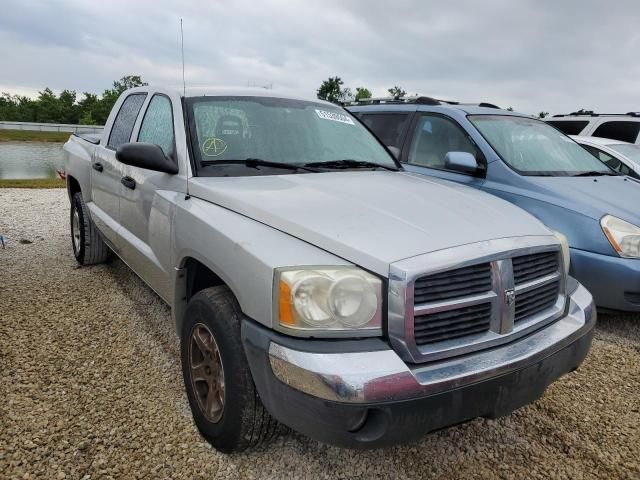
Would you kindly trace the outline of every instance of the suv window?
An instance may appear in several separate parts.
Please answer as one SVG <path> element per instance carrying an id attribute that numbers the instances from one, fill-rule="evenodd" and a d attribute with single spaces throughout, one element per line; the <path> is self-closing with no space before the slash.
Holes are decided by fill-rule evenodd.
<path id="1" fill-rule="evenodd" d="M 588 125 L 589 121 L 581 121 L 577 120 L 565 121 L 557 120 L 559 121 L 550 120 L 546 122 L 557 128 L 565 134 L 568 135 L 579 135 L 587 125 Z"/>
<path id="2" fill-rule="evenodd" d="M 630 175 L 631 173 L 630 168 L 618 159 L 595 147 L 588 145 L 581 145 L 597 158 L 614 170 L 625 175 Z"/>
<path id="3" fill-rule="evenodd" d="M 122 104 L 113 124 L 109 137 L 107 146 L 112 149 L 116 149 L 121 145 L 130 141 L 131 136 L 136 118 L 146 98 L 146 92 L 139 94 L 132 94 L 127 97 Z"/>
<path id="4" fill-rule="evenodd" d="M 631 143 L 635 143 L 640 129 L 640 122 L 620 121 L 609 121 L 603 123 L 597 127 L 592 136 L 613 139 Z"/>
<path id="5" fill-rule="evenodd" d="M 155 95 L 151 100 L 145 113 L 143 121 L 141 125 L 137 141 L 155 144 L 161 147 L 165 155 L 169 156 L 173 154 L 174 150 L 174 131 L 172 109 L 170 99 L 163 95 Z"/>
<path id="6" fill-rule="evenodd" d="M 478 149 L 464 130 L 455 122 L 443 116 L 422 114 L 416 123 L 407 159 L 408 163 L 427 167 L 445 169 L 445 157 L 448 152 L 467 152 L 473 154 L 478 160 L 479 156 Z"/>
<path id="7" fill-rule="evenodd" d="M 402 143 L 409 119 L 409 114 L 387 113 L 360 113 L 359 116 L 362 121 L 380 140 L 385 146 L 393 146 L 398 148 L 402 148 Z"/>

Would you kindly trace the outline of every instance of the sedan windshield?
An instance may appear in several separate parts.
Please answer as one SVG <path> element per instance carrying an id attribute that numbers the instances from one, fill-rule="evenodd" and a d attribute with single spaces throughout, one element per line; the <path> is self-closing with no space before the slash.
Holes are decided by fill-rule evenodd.
<path id="1" fill-rule="evenodd" d="M 476 115 L 468 117 L 471 121 L 504 161 L 515 170 L 524 175 L 557 176 L 600 175 L 610 175 L 614 172 L 572 140 L 551 126 L 541 121 L 525 117 L 498 115 Z"/>
<path id="2" fill-rule="evenodd" d="M 229 174 L 229 168 L 233 168 L 231 175 L 301 173 L 350 168 L 356 169 L 399 168 L 394 160 L 374 136 L 344 109 L 321 103 L 270 97 L 249 96 L 219 97 L 191 97 L 187 101 L 193 149 L 200 175 L 217 175 L 223 170 Z"/>
<path id="3" fill-rule="evenodd" d="M 631 160 L 636 164 L 640 165 L 640 145 L 630 144 L 609 144 L 608 147 L 617 152 L 623 155 Z"/>

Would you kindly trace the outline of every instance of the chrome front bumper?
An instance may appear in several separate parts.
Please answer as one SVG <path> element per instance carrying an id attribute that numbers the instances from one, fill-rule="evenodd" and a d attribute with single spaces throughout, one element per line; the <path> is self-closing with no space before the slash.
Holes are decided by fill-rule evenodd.
<path id="1" fill-rule="evenodd" d="M 359 404 L 396 401 L 420 398 L 481 382 L 522 369 L 554 355 L 577 341 L 593 329 L 596 321 L 596 312 L 591 294 L 581 284 L 568 297 L 568 309 L 567 314 L 551 324 L 511 343 L 495 348 L 447 360 L 414 366 L 406 364 L 392 349 L 374 351 L 343 353 L 320 353 L 296 350 L 271 340 L 268 350 L 271 369 L 277 379 L 296 390 L 321 399 L 342 403 Z"/>

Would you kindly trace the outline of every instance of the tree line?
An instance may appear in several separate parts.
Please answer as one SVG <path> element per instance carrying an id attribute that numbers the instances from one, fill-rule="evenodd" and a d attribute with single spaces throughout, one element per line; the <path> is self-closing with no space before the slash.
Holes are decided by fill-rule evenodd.
<path id="1" fill-rule="evenodd" d="M 39 92 L 38 97 L 34 99 L 26 96 L 14 95 L 4 92 L 0 96 L 0 121 L 34 122 L 43 123 L 61 123 L 91 125 L 104 125 L 113 106 L 121 93 L 129 88 L 147 85 L 138 75 L 129 75 L 113 82 L 112 88 L 105 89 L 101 95 L 85 92 L 80 99 L 76 91 L 64 89 L 58 96 L 49 87 Z"/>
<path id="2" fill-rule="evenodd" d="M 316 93 L 318 99 L 324 100 L 338 104 L 343 104 L 355 101 L 360 101 L 372 97 L 371 91 L 365 87 L 357 87 L 354 92 L 352 88 L 343 86 L 344 82 L 339 76 L 334 77 L 330 77 L 321 84 Z M 406 97 L 407 92 L 397 85 L 387 90 L 391 98 L 398 99 Z M 542 111 L 536 115 L 541 119 L 547 117 L 550 113 Z M 513 107 L 508 107 L 506 110 L 513 111 Z"/>

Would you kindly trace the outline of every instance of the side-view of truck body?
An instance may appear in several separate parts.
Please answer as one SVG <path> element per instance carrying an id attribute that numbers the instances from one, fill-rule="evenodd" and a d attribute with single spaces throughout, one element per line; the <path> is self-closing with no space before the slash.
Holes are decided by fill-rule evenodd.
<path id="1" fill-rule="evenodd" d="M 563 238 L 509 202 L 461 185 L 404 171 L 380 142 L 346 111 L 326 102 L 304 100 L 264 91 L 222 89 L 181 93 L 144 86 L 125 92 L 114 106 L 101 138 L 72 136 L 65 146 L 72 246 L 80 265 L 100 264 L 114 252 L 170 305 L 181 344 L 181 359 L 186 390 L 197 428 L 217 448 L 226 452 L 243 450 L 275 434 L 278 421 L 318 440 L 346 447 L 377 447 L 415 440 L 425 433 L 481 416 L 501 416 L 540 397 L 550 383 L 579 366 L 590 348 L 596 315 L 590 293 L 568 274 L 569 250 Z"/>

